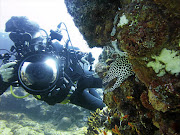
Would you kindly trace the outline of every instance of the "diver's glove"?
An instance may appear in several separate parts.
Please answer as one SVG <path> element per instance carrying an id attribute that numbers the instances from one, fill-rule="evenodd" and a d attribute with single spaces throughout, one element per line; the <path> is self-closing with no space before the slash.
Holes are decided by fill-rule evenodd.
<path id="1" fill-rule="evenodd" d="M 82 63 L 85 64 L 89 65 L 89 63 L 86 59 L 87 55 L 86 55 L 82 57 L 81 60 Z"/>
<path id="2" fill-rule="evenodd" d="M 13 66 L 17 64 L 16 62 L 9 62 L 11 63 L 7 63 L 1 66 L 0 69 L 0 74 L 4 82 L 8 82 L 14 75 L 14 70 Z"/>

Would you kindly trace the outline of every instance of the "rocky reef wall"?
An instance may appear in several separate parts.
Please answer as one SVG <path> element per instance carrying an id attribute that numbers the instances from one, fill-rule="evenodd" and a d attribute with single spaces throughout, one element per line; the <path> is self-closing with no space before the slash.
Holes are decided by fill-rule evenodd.
<path id="1" fill-rule="evenodd" d="M 127 0 L 129 1 L 121 0 L 99 0 L 93 1 L 83 0 L 65 0 L 68 11 L 72 16 L 76 25 L 88 43 L 90 47 L 98 46 L 103 48 L 103 51 L 99 58 L 99 62 L 96 66 L 96 71 L 103 80 L 105 89 L 104 92 L 104 101 L 108 107 L 103 110 L 97 110 L 89 119 L 89 125 L 88 134 L 104 134 L 147 135 L 158 135 L 162 134 L 167 135 L 176 135 L 180 134 L 180 103 L 180 33 L 180 2 L 177 0 Z"/>
<path id="2" fill-rule="evenodd" d="M 2 96 L 1 94 L 0 103 L 0 134 L 3 135 L 70 135 L 73 133 L 74 135 L 85 134 L 87 130 L 87 123 L 89 114 L 89 110 L 70 104 L 57 104 L 53 106 L 51 106 L 46 103 L 42 101 L 37 100 L 36 98 L 31 95 L 27 97 L 19 99 L 20 98 L 16 98 L 11 94 L 10 90 L 7 90 Z M 14 87 L 13 90 L 16 95 L 22 96 L 27 94 L 22 88 Z"/>

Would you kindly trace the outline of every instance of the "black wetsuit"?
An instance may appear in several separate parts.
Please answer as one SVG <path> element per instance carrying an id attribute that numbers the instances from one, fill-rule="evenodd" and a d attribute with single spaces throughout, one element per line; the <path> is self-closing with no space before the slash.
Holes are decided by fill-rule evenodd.
<path id="1" fill-rule="evenodd" d="M 91 110 L 95 111 L 98 108 L 102 109 L 105 105 L 100 97 L 98 93 L 97 93 L 95 88 L 100 88 L 102 87 L 102 83 L 101 79 L 93 77 L 93 75 L 90 75 L 86 76 L 81 76 L 78 81 L 77 86 L 77 88 L 69 98 L 70 102 L 71 103 L 85 108 Z M 54 93 L 52 92 L 50 96 L 46 95 L 42 95 L 42 99 L 40 100 L 43 100 L 49 104 L 52 105 L 62 102 L 67 96 L 70 88 L 68 86 L 65 88 L 63 88 L 58 91 L 54 91 Z M 59 83 L 62 84 L 62 82 Z M 85 90 L 86 89 L 88 90 Z"/>
<path id="2" fill-rule="evenodd" d="M 65 68 L 65 72 L 67 76 L 67 78 L 70 78 L 72 82 L 76 82 L 77 84 L 77 88 L 69 98 L 70 102 L 70 103 L 75 104 L 77 105 L 93 111 L 97 109 L 98 108 L 102 109 L 105 105 L 99 95 L 96 91 L 96 88 L 102 88 L 102 81 L 100 78 L 96 78 L 92 75 L 96 72 L 92 71 L 87 70 L 89 69 L 83 69 L 78 62 L 83 56 L 81 53 L 75 53 L 77 52 L 75 51 L 79 49 L 77 47 L 76 50 L 72 49 L 74 50 L 67 52 L 68 54 L 69 60 L 67 61 L 71 61 Z M 59 103 L 63 101 L 67 96 L 68 95 L 71 84 L 67 84 L 66 88 L 61 88 L 63 83 L 62 79 L 61 81 L 60 79 L 58 83 L 61 90 L 57 91 L 53 94 L 53 91 L 51 95 L 52 96 L 42 96 L 42 100 L 43 100 L 48 103 L 48 104 L 53 105 L 58 102 Z M 56 46 L 56 52 L 58 52 L 61 54 L 63 48 L 62 47 L 62 46 L 57 43 L 52 44 L 55 46 Z"/>

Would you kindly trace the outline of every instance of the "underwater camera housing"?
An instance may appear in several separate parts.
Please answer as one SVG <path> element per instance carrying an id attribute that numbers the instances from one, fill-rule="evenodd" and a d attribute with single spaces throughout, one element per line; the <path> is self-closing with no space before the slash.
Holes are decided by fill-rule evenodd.
<path id="1" fill-rule="evenodd" d="M 51 42 L 50 38 L 46 37 L 46 41 L 44 42 L 40 39 L 35 39 L 39 41 L 37 42 L 28 44 L 30 43 L 28 42 L 33 40 L 31 40 L 28 41 L 23 38 L 22 37 L 23 41 L 20 42 L 24 44 L 20 44 L 16 42 L 15 41 L 16 55 L 16 59 L 18 60 L 17 71 L 18 82 L 27 92 L 31 94 L 36 95 L 47 93 L 54 89 L 56 87 L 56 83 L 60 76 L 60 72 L 65 72 L 61 70 L 64 68 L 60 68 L 65 63 L 59 63 L 60 59 L 60 58 L 55 52 L 53 48 L 53 46 L 51 46 Z M 28 37 L 27 35 L 26 33 L 26 37 Z"/>
<path id="2" fill-rule="evenodd" d="M 61 71 L 62 73 L 63 71 L 59 69 L 59 66 L 58 59 L 56 56 L 52 56 L 51 54 L 43 52 L 44 53 L 40 52 L 39 53 L 35 53 L 28 56 L 21 60 L 19 64 L 18 65 L 18 79 L 20 84 L 24 87 L 27 92 L 35 95 L 39 94 L 46 93 L 55 88 L 56 87 L 56 83 L 60 76 L 59 76 Z"/>
<path id="3" fill-rule="evenodd" d="M 29 93 L 35 95 L 39 95 L 51 92 L 52 90 L 56 88 L 56 84 L 59 78 L 63 78 L 65 62 L 66 58 L 65 58 L 64 54 L 59 55 L 59 52 L 57 53 L 54 48 L 51 40 L 56 39 L 60 41 L 62 39 L 62 35 L 56 31 L 51 31 L 51 32 L 50 36 L 53 38 L 49 38 L 49 37 L 46 31 L 42 29 L 45 32 L 46 36 L 42 38 L 43 37 L 39 37 L 35 39 L 32 39 L 31 35 L 28 33 L 11 32 L 9 35 L 10 38 L 14 43 L 10 50 L 11 52 L 8 51 L 8 58 L 6 53 L 5 57 L 0 57 L 3 61 L 3 63 L 6 63 L 10 61 L 10 56 L 14 56 L 18 63 L 15 68 L 17 72 L 17 76 L 18 82 L 14 82 L 13 84 L 17 86 L 21 86 Z M 34 42 L 33 40 L 38 40 Z"/>

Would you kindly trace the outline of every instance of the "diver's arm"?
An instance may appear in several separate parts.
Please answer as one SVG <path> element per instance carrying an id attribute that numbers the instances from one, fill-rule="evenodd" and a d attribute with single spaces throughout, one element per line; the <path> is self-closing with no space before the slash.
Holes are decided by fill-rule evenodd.
<path id="1" fill-rule="evenodd" d="M 80 106 L 89 110 L 94 111 L 98 108 L 101 109 L 106 106 L 105 105 L 103 102 L 104 101 L 94 96 L 85 90 L 82 92 L 77 92 L 73 93 L 73 94 L 70 98 L 70 103 Z"/>
<path id="2" fill-rule="evenodd" d="M 14 75 L 14 70 L 13 66 L 17 63 L 15 62 L 12 62 L 5 64 L 0 67 L 0 95 L 2 95 L 10 85 L 10 79 L 11 81 Z"/>

